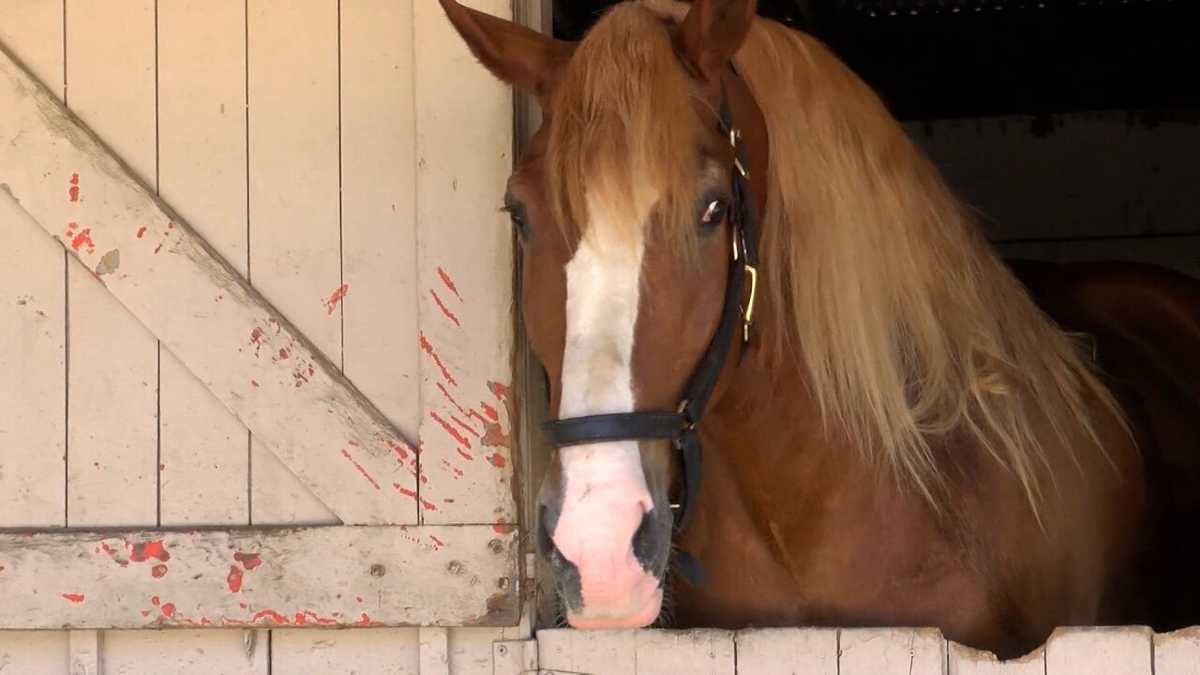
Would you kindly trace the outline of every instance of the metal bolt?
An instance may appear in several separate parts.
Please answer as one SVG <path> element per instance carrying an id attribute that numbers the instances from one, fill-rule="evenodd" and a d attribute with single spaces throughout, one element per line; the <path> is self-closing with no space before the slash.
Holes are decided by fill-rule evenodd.
<path id="1" fill-rule="evenodd" d="M 488 546 L 492 553 L 497 554 L 497 555 L 502 553 L 504 549 L 504 545 L 502 541 L 498 539 L 494 539 L 489 542 Z"/>
<path id="2" fill-rule="evenodd" d="M 463 569 L 463 564 L 459 561 L 455 560 L 448 563 L 447 569 L 451 574 L 458 575 L 462 573 Z"/>
<path id="3" fill-rule="evenodd" d="M 507 649 L 506 645 L 497 645 L 497 653 L 502 656 L 506 655 L 507 653 Z"/>
<path id="4" fill-rule="evenodd" d="M 509 585 L 509 580 L 506 576 L 498 579 L 497 584 L 498 588 L 502 589 L 506 589 Z"/>
<path id="5" fill-rule="evenodd" d="M 381 577 L 385 576 L 386 572 L 386 568 L 381 564 L 373 564 L 369 570 L 369 574 L 374 577 Z"/>

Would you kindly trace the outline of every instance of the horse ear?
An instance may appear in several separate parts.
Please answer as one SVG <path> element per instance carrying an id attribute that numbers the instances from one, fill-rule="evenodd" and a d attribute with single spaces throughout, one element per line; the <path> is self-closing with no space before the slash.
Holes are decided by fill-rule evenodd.
<path id="1" fill-rule="evenodd" d="M 757 0 L 695 0 L 681 26 L 679 35 L 682 53 L 701 77 L 709 81 L 726 66 L 745 40 L 756 14 Z"/>
<path id="2" fill-rule="evenodd" d="M 552 81 L 552 74 L 569 59 L 574 44 L 555 39 L 514 23 L 468 8 L 453 0 L 440 0 L 442 7 L 450 21 L 476 58 L 496 77 L 518 88 L 542 95 L 547 84 Z"/>

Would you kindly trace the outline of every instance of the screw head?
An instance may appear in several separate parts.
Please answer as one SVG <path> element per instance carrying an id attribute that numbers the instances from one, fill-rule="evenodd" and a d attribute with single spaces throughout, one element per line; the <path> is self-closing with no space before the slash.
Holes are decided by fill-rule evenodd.
<path id="1" fill-rule="evenodd" d="M 371 566 L 369 570 L 369 574 L 374 577 L 382 577 L 386 575 L 386 569 L 384 565 L 376 563 Z"/>

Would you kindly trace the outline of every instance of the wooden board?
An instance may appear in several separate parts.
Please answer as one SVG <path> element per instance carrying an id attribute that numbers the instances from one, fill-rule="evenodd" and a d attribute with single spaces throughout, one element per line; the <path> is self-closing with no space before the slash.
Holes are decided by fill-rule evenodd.
<path id="1" fill-rule="evenodd" d="M 946 642 L 937 629 L 842 629 L 840 633 L 840 648 L 839 671 L 841 675 L 939 675 L 945 672 L 946 656 Z"/>
<path id="2" fill-rule="evenodd" d="M 249 274 L 254 286 L 299 328 L 329 360 L 331 368 L 340 369 L 342 358 L 340 290 L 342 285 L 339 235 L 338 70 L 338 3 L 321 0 L 255 0 L 247 2 L 249 227 Z M 331 523 L 344 515 L 319 492 L 313 490 L 296 468 L 270 451 L 270 439 L 256 434 L 251 449 L 251 515 L 254 523 Z M 368 468 L 369 481 L 359 486 L 394 496 L 401 489 L 413 491 L 410 479 L 392 456 L 384 478 Z M 416 522 L 417 504 L 411 500 L 407 505 L 396 504 L 391 518 L 404 522 Z M 296 383 L 306 388 L 304 366 L 298 366 Z M 351 447 L 347 467 L 361 460 Z"/>
<path id="3" fill-rule="evenodd" d="M 579 631 L 568 629 L 538 631 L 539 663 L 544 672 L 626 674 L 716 673 L 731 674 L 735 672 L 735 646 L 733 632 L 718 630 L 667 631 L 653 630 Z"/>
<path id="4" fill-rule="evenodd" d="M 0 536 L 0 597 L 6 598 L 0 628 L 31 629 L 57 627 L 291 627 L 510 624 L 517 620 L 516 585 L 510 577 L 519 551 L 515 534 L 495 535 L 489 526 L 368 527 L 364 528 L 252 529 L 230 531 L 61 533 Z"/>
<path id="5" fill-rule="evenodd" d="M 245 0 L 179 0 L 158 5 L 158 119 L 159 187 L 161 196 L 241 275 L 246 271 L 246 229 Z M 162 350 L 160 374 L 160 520 L 163 525 L 249 525 L 248 431 L 170 351 Z M 219 360 L 225 347 L 216 342 L 206 346 L 211 361 Z"/>
<path id="6" fill-rule="evenodd" d="M 422 511 L 423 523 L 516 523 L 511 440 L 512 429 L 513 287 L 512 230 L 499 210 L 504 192 L 503 178 L 511 171 L 513 138 L 511 88 L 499 82 L 477 63 L 435 2 L 413 2 L 415 44 L 418 258 L 417 283 L 420 331 L 415 340 L 421 351 L 421 394 L 422 500 L 434 507 Z M 475 0 L 471 5 L 495 16 L 511 17 L 512 3 L 508 0 Z"/>
<path id="7" fill-rule="evenodd" d="M 56 632 L 0 631 L 0 673 L 7 674 L 56 675 L 69 673 L 70 653 L 68 633 L 61 631 Z"/>
<path id="8" fill-rule="evenodd" d="M 103 239 L 101 222 L 111 195 L 95 172 L 37 143 L 48 138 L 24 129 L 32 106 L 52 102 L 64 120 L 57 99 L 14 100 L 12 90 L 5 87 L 0 136 L 20 134 L 15 151 L 0 159 L 0 173 L 22 200 L 28 198 L 29 177 L 39 182 L 39 201 L 53 208 L 25 207 L 50 234 L 80 250 L 86 265 L 68 265 L 68 356 L 67 519 L 69 526 L 154 526 L 157 522 L 157 410 L 158 348 L 154 335 L 125 310 L 92 274 L 107 252 L 122 248 Z M 72 112 L 93 129 L 123 159 L 127 171 L 153 189 L 156 179 L 155 9 L 153 0 L 116 0 L 110 3 L 68 1 L 65 15 L 67 100 Z M 108 260 L 114 265 L 124 249 Z M 123 39 L 110 39 L 118 30 Z"/>
<path id="9" fill-rule="evenodd" d="M 10 202 L 0 203 L 0 345 L 0 369 L 9 381 L 23 384 L 0 388 L 0 527 L 60 527 L 66 525 L 65 500 L 66 349 L 65 254 L 28 217 Z M 59 97 L 63 90 L 63 8 L 61 3 L 48 3 L 41 0 L 18 0 L 4 4 L 4 18 L 0 23 L 0 43 L 8 46 Z"/>
<path id="10" fill-rule="evenodd" d="M 380 629 L 372 628 L 352 631 L 312 631 L 289 629 L 272 630 L 271 650 L 273 671 L 277 673 L 319 673 L 323 675 L 414 675 L 421 672 L 418 667 L 417 628 L 396 628 Z"/>
<path id="11" fill-rule="evenodd" d="M 185 224 L 141 184 L 6 53 L 0 60 L 0 135 L 18 150 L 0 156 L 0 198 L 11 198 L 78 257 L 129 308 L 248 426 L 264 440 L 344 522 L 353 524 L 414 521 L 418 500 L 403 488 L 411 476 L 397 459 L 397 449 L 412 451 L 387 420 L 344 379 L 337 370 L 289 321 L 275 310 Z M 89 199 L 71 203 L 63 188 L 76 173 Z M 58 224 L 86 213 L 88 226 L 68 234 Z M 217 359 L 209 346 L 215 343 L 228 347 Z"/>
<path id="12" fill-rule="evenodd" d="M 737 634 L 736 640 L 739 672 L 753 672 L 765 675 L 838 675 L 838 631 L 834 629 L 802 629 L 780 628 L 742 631 Z"/>
<path id="13" fill-rule="evenodd" d="M 1046 645 L 1046 673 L 1103 673 L 1107 675 L 1150 675 L 1152 671 L 1152 634 L 1148 628 L 1123 627 L 1119 628 L 1076 628 L 1056 630 Z"/>
<path id="14" fill-rule="evenodd" d="M 267 631 L 240 630 L 181 630 L 163 631 L 117 630 L 103 632 L 100 653 L 101 673 L 160 673 L 174 675 L 266 675 L 270 672 L 268 663 L 269 655 Z"/>
<path id="15" fill-rule="evenodd" d="M 1200 626 L 1171 633 L 1155 635 L 1153 643 L 1154 665 L 1153 672 L 1157 675 L 1200 675 Z"/>
<path id="16" fill-rule="evenodd" d="M 949 675 L 1045 675 L 1046 669 L 1044 648 L 1039 648 L 1032 653 L 1023 657 L 1001 662 L 992 653 L 979 651 L 954 643 L 949 643 L 949 658 L 948 665 Z"/>

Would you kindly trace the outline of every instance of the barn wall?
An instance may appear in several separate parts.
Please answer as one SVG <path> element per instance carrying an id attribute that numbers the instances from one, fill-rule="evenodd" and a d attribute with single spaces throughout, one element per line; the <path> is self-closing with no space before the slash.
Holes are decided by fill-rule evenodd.
<path id="1" fill-rule="evenodd" d="M 1161 264 L 1193 276 L 1200 276 L 1200 164 L 1194 161 L 1200 151 L 1200 117 L 1192 113 L 1157 114 L 1117 111 L 1089 113 L 946 120 L 910 123 L 907 131 L 945 173 L 953 187 L 987 222 L 989 235 L 1006 256 L 1055 261 L 1128 260 Z"/>
<path id="2" fill-rule="evenodd" d="M 130 167 L 316 344 L 405 435 L 424 449 L 423 494 L 435 508 L 413 509 L 428 524 L 516 523 L 508 413 L 511 378 L 511 232 L 497 208 L 512 158 L 512 93 L 476 67 L 434 3 L 381 0 L 9 0 L 4 3 L 0 40 Z M 0 418 L 0 528 L 171 527 L 337 523 L 336 517 L 76 262 L 7 200 L 0 200 Z M 417 672 L 421 659 L 462 672 L 491 673 L 492 641 L 518 635 L 519 629 L 427 629 L 0 632 L 0 673 L 172 673 Z M 513 11 L 508 0 L 476 0 L 466 3 L 501 17 Z M 63 198 L 86 203 L 89 186 L 63 183 Z M 504 421 L 504 428 L 474 426 L 486 414 Z"/>

